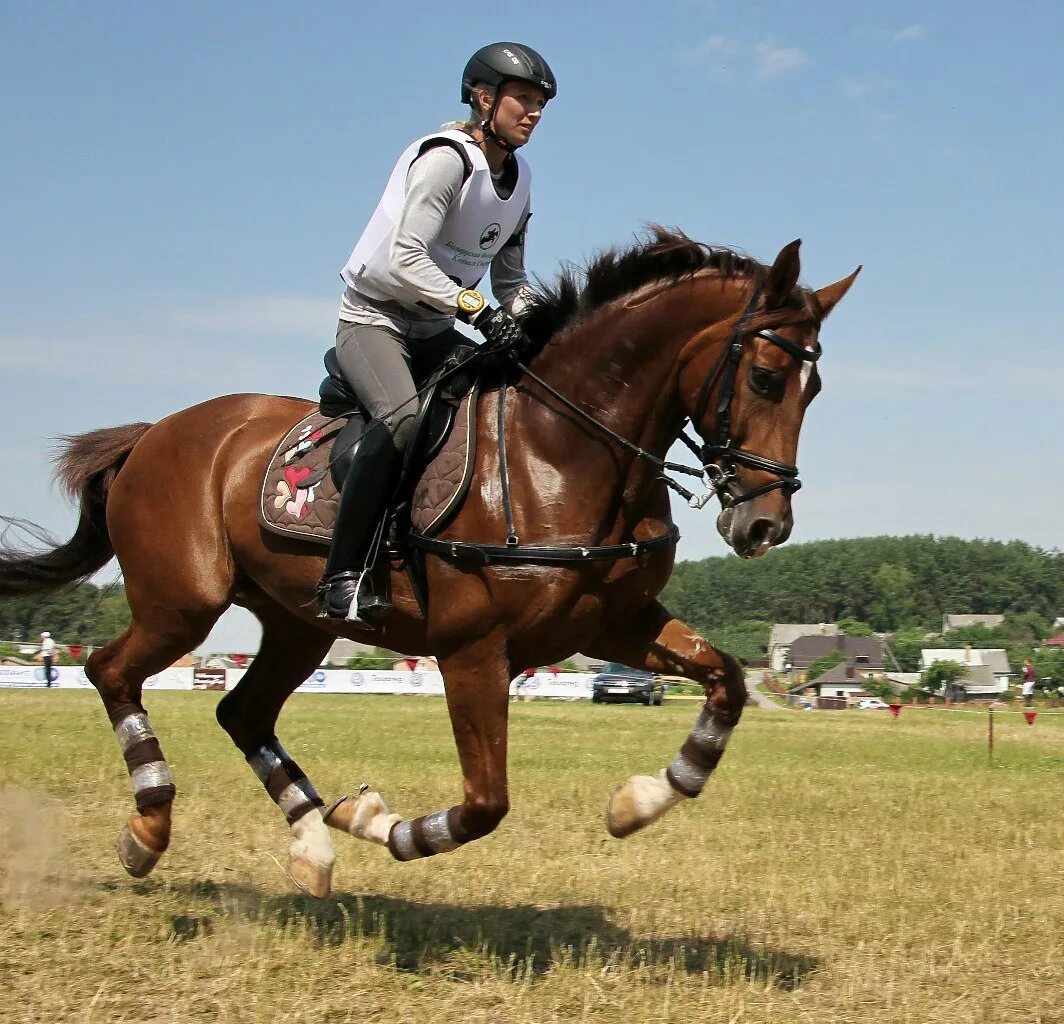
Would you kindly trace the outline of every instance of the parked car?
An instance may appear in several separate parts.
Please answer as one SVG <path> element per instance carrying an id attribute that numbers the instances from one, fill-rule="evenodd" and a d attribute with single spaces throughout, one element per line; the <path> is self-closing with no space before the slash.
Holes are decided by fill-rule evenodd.
<path id="1" fill-rule="evenodd" d="M 859 700 L 856 706 L 860 709 L 888 709 L 890 706 L 879 698 L 867 698 Z"/>
<path id="2" fill-rule="evenodd" d="M 602 671 L 592 678 L 592 700 L 597 703 L 618 702 L 636 702 L 651 706 L 660 706 L 663 701 L 665 684 L 657 675 L 648 671 L 632 668 L 619 663 L 607 663 Z"/>

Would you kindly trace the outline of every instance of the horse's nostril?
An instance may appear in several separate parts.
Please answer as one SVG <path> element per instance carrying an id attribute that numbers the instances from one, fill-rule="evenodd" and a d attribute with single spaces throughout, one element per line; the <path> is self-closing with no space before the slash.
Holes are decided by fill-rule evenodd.
<path id="1" fill-rule="evenodd" d="M 751 526 L 748 533 L 748 544 L 750 548 L 755 550 L 766 544 L 772 544 L 778 533 L 775 522 L 768 518 L 758 518 Z"/>

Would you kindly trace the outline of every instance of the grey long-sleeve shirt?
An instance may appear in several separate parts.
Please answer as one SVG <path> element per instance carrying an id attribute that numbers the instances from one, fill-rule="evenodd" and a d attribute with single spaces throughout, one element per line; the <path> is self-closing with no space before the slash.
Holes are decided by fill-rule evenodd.
<path id="1" fill-rule="evenodd" d="M 408 337 L 429 337 L 452 325 L 457 306 L 457 296 L 462 289 L 446 276 L 428 254 L 427 245 L 440 231 L 448 210 L 464 184 L 464 164 L 460 155 L 450 146 L 435 146 L 413 162 L 408 172 L 405 199 L 390 251 L 391 272 L 410 293 L 432 309 L 412 311 L 391 302 L 378 302 L 348 287 L 342 299 L 340 319 L 357 323 L 393 327 Z M 530 200 L 519 220 L 519 225 L 510 242 L 502 248 L 489 267 L 492 291 L 498 301 L 512 313 L 520 314 L 532 298 L 524 265 L 524 234 L 530 214 Z"/>

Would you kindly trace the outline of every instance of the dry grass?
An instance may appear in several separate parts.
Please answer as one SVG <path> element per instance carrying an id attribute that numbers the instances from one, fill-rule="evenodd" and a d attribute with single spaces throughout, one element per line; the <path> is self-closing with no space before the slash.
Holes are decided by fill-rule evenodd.
<path id="1" fill-rule="evenodd" d="M 151 694 L 150 712 L 180 784 L 173 847 L 149 880 L 131 881 L 117 864 L 112 841 L 132 802 L 118 752 L 94 694 L 0 691 L 0 1021 L 483 1022 L 865 1022 L 1028 1024 L 1064 1021 L 1064 832 L 1061 808 L 1063 718 L 1041 718 L 1033 729 L 1013 715 L 998 722 L 998 763 L 987 767 L 983 719 L 906 710 L 897 723 L 882 714 L 749 711 L 706 795 L 642 834 L 618 843 L 607 836 L 601 819 L 609 788 L 630 774 L 662 767 L 684 738 L 697 707 L 683 703 L 656 709 L 521 703 L 512 706 L 511 815 L 494 836 L 449 856 L 402 866 L 381 850 L 335 836 L 339 857 L 333 898 L 318 902 L 295 894 L 282 871 L 289 836 L 281 817 L 213 721 L 214 694 Z M 460 791 L 457 764 L 442 701 L 430 698 L 312 696 L 293 698 L 282 719 L 280 736 L 328 797 L 370 780 L 405 815 L 446 807 Z"/>

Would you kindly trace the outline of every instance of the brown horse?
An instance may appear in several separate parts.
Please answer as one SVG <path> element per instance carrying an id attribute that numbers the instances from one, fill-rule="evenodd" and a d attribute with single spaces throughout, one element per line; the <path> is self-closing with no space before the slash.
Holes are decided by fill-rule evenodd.
<path id="1" fill-rule="evenodd" d="M 315 618 L 312 598 L 323 565 L 319 548 L 264 532 L 256 520 L 256 501 L 267 460 L 280 437 L 313 407 L 306 401 L 262 395 L 220 397 L 160 421 L 99 430 L 67 440 L 57 474 L 82 511 L 72 540 L 45 553 L 0 553 L 0 597 L 22 594 L 85 579 L 117 555 L 133 619 L 124 634 L 93 654 L 85 670 L 103 699 L 133 781 L 137 809 L 119 838 L 120 861 L 138 878 L 150 871 L 169 844 L 174 781 L 140 700 L 143 681 L 198 645 L 230 603 L 250 608 L 264 626 L 261 649 L 242 681 L 218 704 L 218 719 L 286 815 L 293 834 L 289 864 L 295 882 L 318 896 L 328 892 L 334 855 L 326 824 L 385 846 L 401 861 L 445 852 L 491 833 L 508 811 L 507 724 L 509 681 L 526 665 L 560 661 L 576 652 L 688 678 L 703 685 L 708 699 L 674 762 L 657 776 L 633 776 L 612 794 L 607 828 L 619 838 L 651 823 L 679 801 L 698 795 L 719 760 L 747 697 L 738 663 L 693 632 L 655 600 L 671 574 L 675 542 L 661 463 L 688 418 L 706 443 L 700 454 L 725 509 L 717 526 L 737 554 L 756 558 L 791 533 L 796 447 L 805 410 L 818 390 L 819 325 L 850 288 L 857 273 L 815 292 L 799 287 L 799 242 L 784 247 L 771 267 L 657 228 L 650 238 L 626 251 L 605 253 L 589 266 L 583 284 L 567 273 L 543 296 L 525 326 L 540 351 L 508 387 L 482 394 L 474 483 L 446 539 L 497 544 L 514 531 L 525 545 L 565 548 L 577 561 L 469 565 L 434 552 L 425 555 L 429 610 L 423 615 L 404 572 L 392 572 L 394 612 L 376 627 Z M 390 813 L 379 793 L 367 792 L 329 808 L 274 735 L 276 719 L 287 697 L 318 666 L 337 634 L 438 659 L 461 766 L 464 796 L 456 806 L 411 820 Z M 511 522 L 504 516 L 496 408 L 506 401 Z M 610 558 L 577 558 L 574 552 L 613 546 Z"/>

